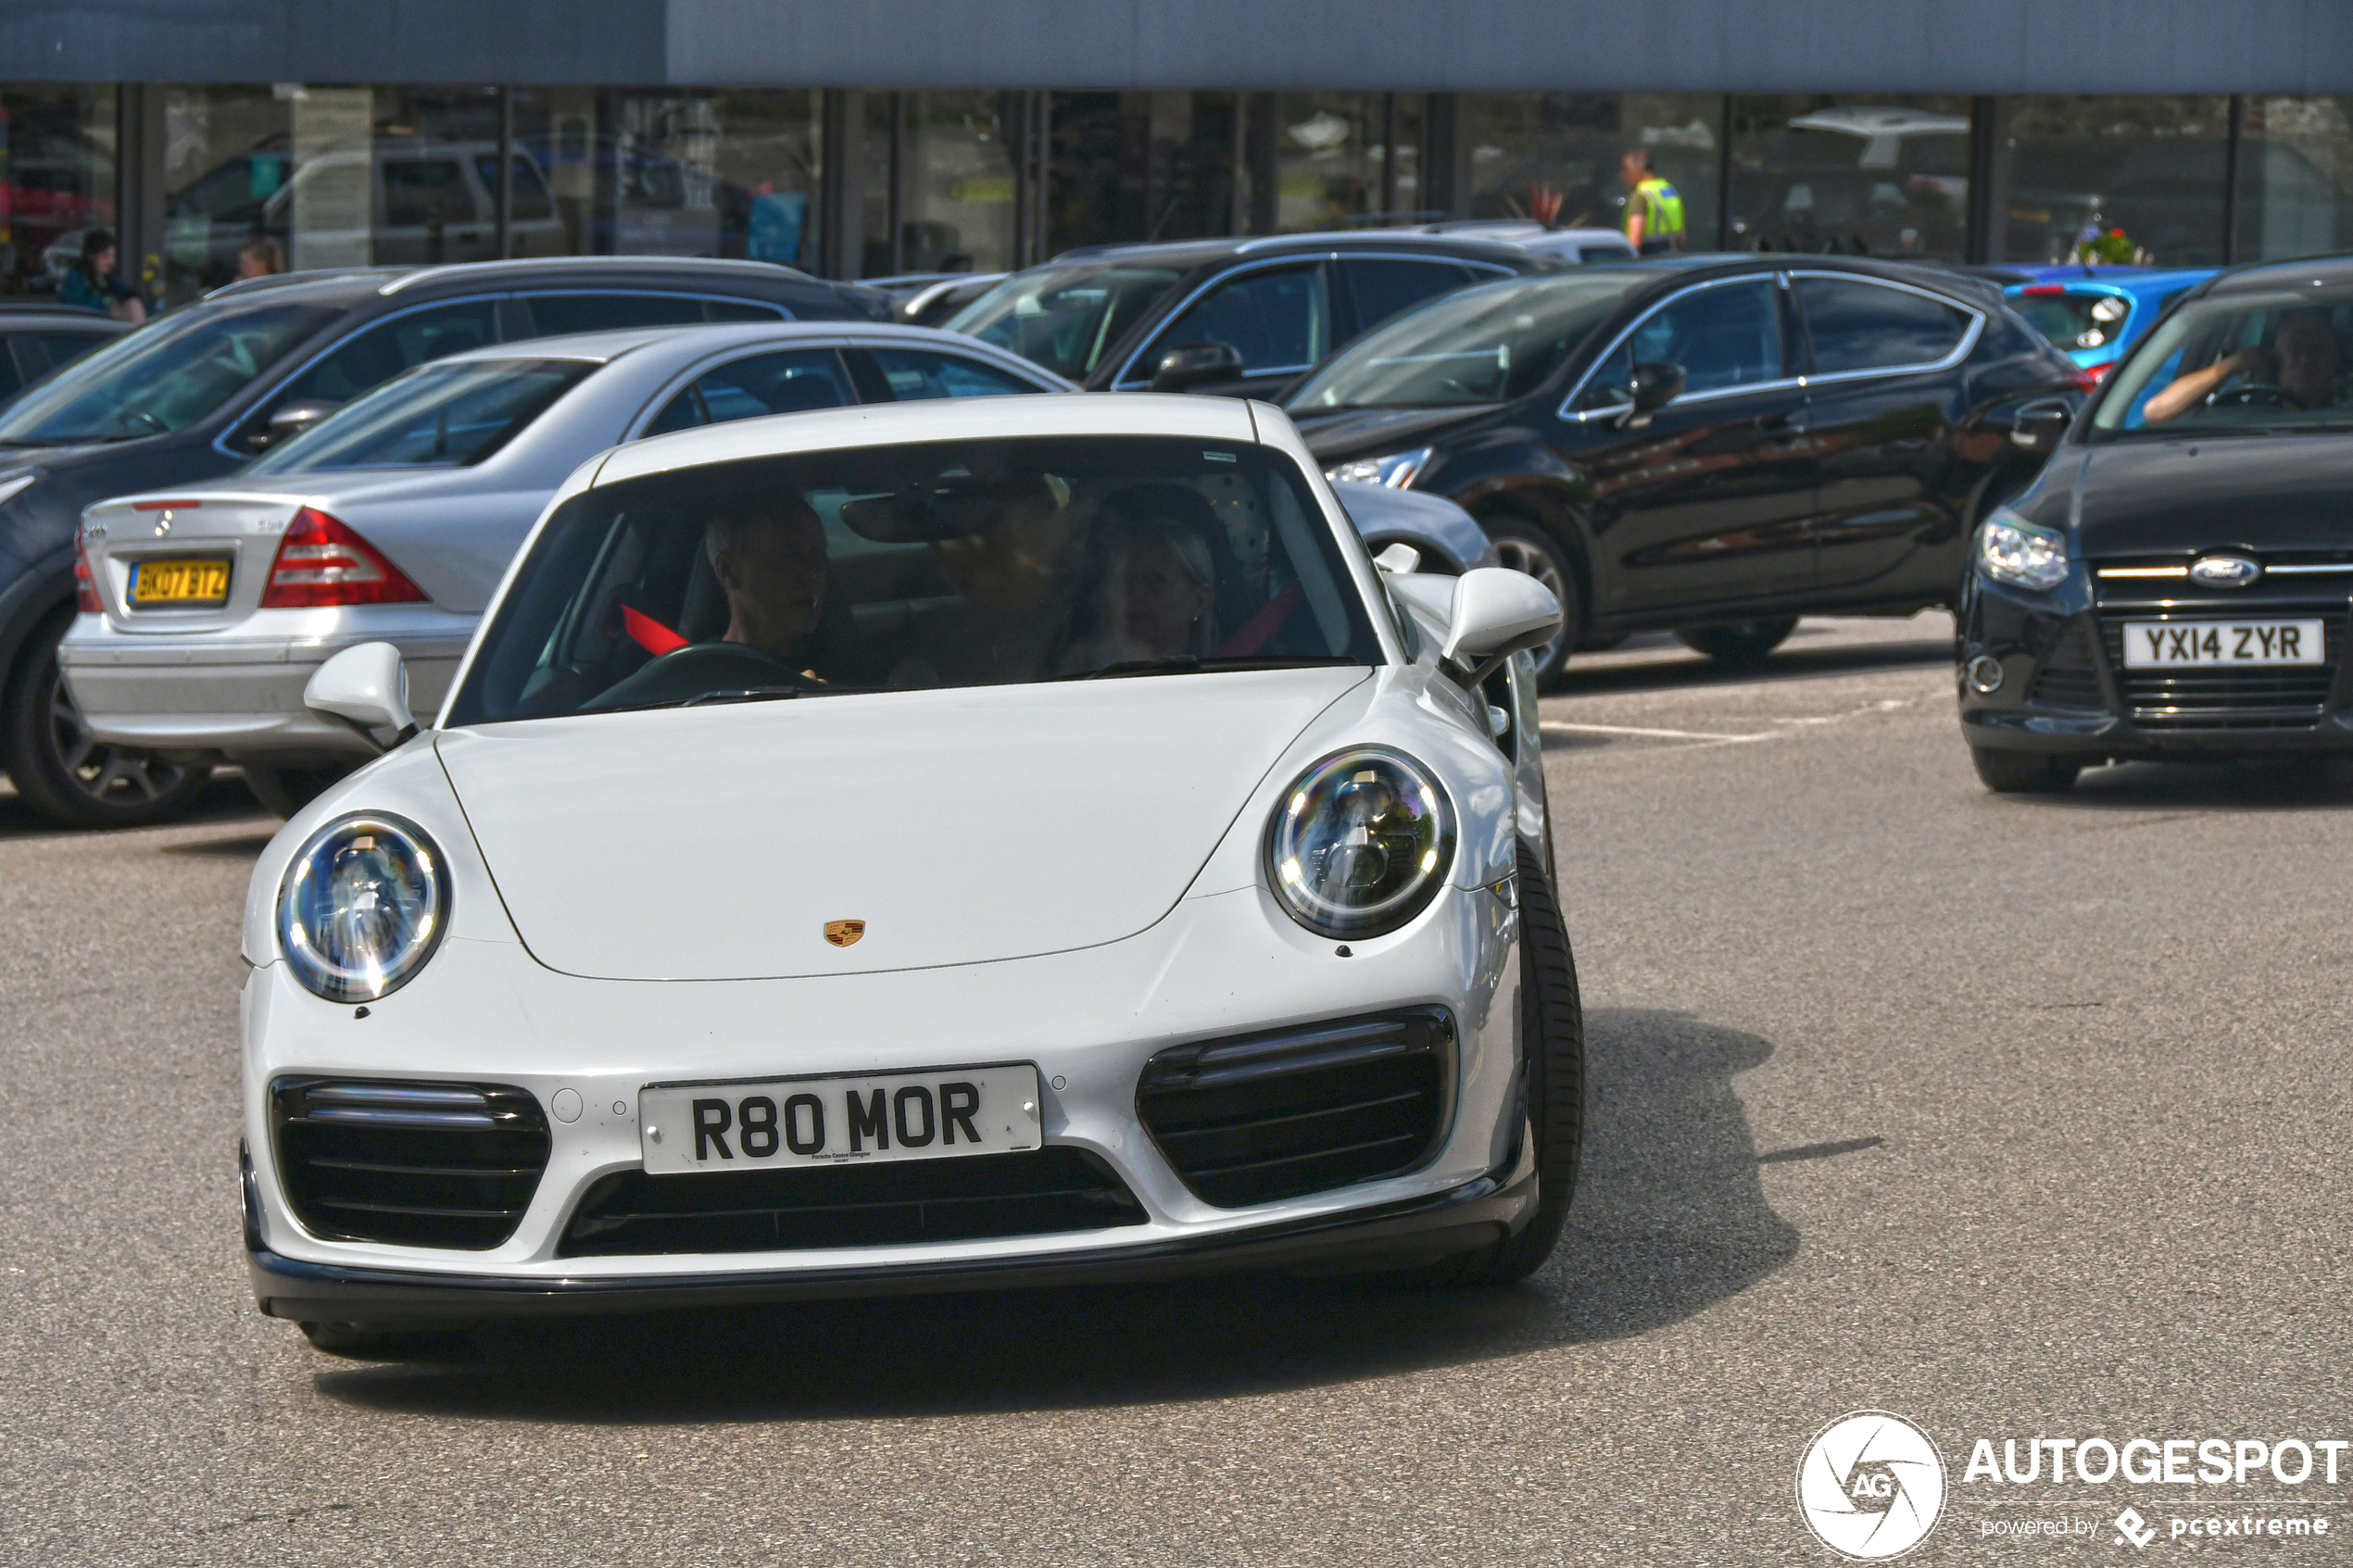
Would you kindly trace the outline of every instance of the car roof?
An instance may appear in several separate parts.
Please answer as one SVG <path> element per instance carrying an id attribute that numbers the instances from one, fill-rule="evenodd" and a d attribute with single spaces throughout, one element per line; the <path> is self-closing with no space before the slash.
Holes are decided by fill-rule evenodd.
<path id="1" fill-rule="evenodd" d="M 626 277 L 699 275 L 760 283 L 816 283 L 808 274 L 775 263 L 731 258 L 644 256 L 578 256 L 517 258 L 422 267 L 372 267 L 292 272 L 234 282 L 204 295 L 206 303 L 263 295 L 353 302 L 373 295 L 391 297 L 444 284 L 526 286 L 540 282 L 558 285 L 579 281 L 581 273 Z"/>
<path id="2" fill-rule="evenodd" d="M 0 300 L 0 330 L 21 330 L 41 326 L 94 329 L 103 333 L 119 333 L 132 330 L 131 324 L 98 313 L 45 301 Z"/>
<path id="3" fill-rule="evenodd" d="M 652 437 L 614 449 L 590 482 L 598 487 L 652 474 L 765 456 L 931 441 L 1066 435 L 1164 435 L 1259 445 L 1256 421 L 1251 405 L 1239 399 L 1200 395 L 1103 393 L 1045 397 L 990 397 L 873 405 L 751 418 Z"/>
<path id="4" fill-rule="evenodd" d="M 1085 260 L 1108 260 L 1174 267 L 1196 267 L 1235 257 L 1358 251 L 1397 251 L 1491 261 L 1524 269 L 1531 259 L 1530 253 L 1516 245 L 1479 237 L 1425 232 L 1416 230 L 1378 229 L 1086 246 L 1063 251 L 1046 265 Z"/>
<path id="5" fill-rule="evenodd" d="M 2206 292 L 2210 296 L 2215 295 L 2272 291 L 2287 288 L 2353 282 L 2353 256 L 2336 255 L 2247 265 L 2218 273 Z"/>
<path id="6" fill-rule="evenodd" d="M 1028 377 L 1067 387 L 1073 385 L 1042 367 L 967 335 L 925 327 L 843 320 L 672 325 L 623 329 L 522 339 L 471 349 L 431 361 L 435 364 L 561 358 L 610 363 L 623 358 L 667 366 L 682 365 L 731 346 L 850 341 L 868 345 L 895 344 L 941 349 L 1015 369 Z"/>

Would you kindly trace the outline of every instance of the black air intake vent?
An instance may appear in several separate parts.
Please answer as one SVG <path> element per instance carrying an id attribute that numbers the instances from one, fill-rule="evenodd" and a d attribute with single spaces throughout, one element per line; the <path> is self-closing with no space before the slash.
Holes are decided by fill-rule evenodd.
<path id="1" fill-rule="evenodd" d="M 1074 1232 L 1143 1223 L 1148 1216 L 1117 1174 L 1088 1150 L 1053 1145 L 1034 1152 L 774 1170 L 651 1176 L 641 1171 L 616 1172 L 595 1184 L 576 1210 L 560 1249 L 563 1257 L 738 1252 L 951 1241 Z"/>
<path id="2" fill-rule="evenodd" d="M 546 1120 L 535 1099 L 522 1089 L 504 1085 L 282 1078 L 272 1087 L 276 1152 L 283 1186 L 296 1216 L 313 1235 L 336 1239 L 472 1250 L 495 1248 L 511 1236 L 534 1196 L 551 1146 Z"/>
<path id="3" fill-rule="evenodd" d="M 2102 710 L 2106 706 L 2096 666 L 2095 639 L 2089 620 L 2078 619 L 2070 623 L 2056 644 L 2046 652 L 2036 672 L 2028 698 L 2032 704 L 2078 709 Z"/>
<path id="4" fill-rule="evenodd" d="M 1441 1133 L 1453 1081 L 1455 1040 L 1453 1020 L 1444 1009 L 1428 1007 L 1173 1047 L 1151 1058 L 1139 1082 L 1138 1111 L 1157 1145 L 1189 1188 L 1206 1203 L 1229 1208 L 1275 1201 L 1403 1173 L 1425 1160 Z"/>

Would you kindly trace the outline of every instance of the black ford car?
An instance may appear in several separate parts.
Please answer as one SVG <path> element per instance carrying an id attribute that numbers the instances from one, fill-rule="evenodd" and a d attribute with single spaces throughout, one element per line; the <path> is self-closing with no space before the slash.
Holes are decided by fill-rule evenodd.
<path id="1" fill-rule="evenodd" d="M 1196 392 L 1253 397 L 1272 397 L 1358 334 L 1438 295 L 1480 282 L 1558 268 L 1566 264 L 1513 245 L 1468 237 L 1372 232 L 1217 239 L 1083 248 L 1004 279 L 943 324 L 1021 355 L 1094 391 Z"/>
<path id="2" fill-rule="evenodd" d="M 360 392 L 421 361 L 500 341 L 615 328 L 713 321 L 887 319 L 887 300 L 873 291 L 823 282 L 780 266 L 750 261 L 590 257 L 289 275 L 233 285 L 89 354 L 0 409 L 0 765 L 29 806 L 67 825 L 125 826 L 163 820 L 192 800 L 209 771 L 199 761 L 96 745 L 83 732 L 57 667 L 56 647 L 76 612 L 76 533 L 82 508 L 103 498 L 222 476 Z"/>
<path id="3" fill-rule="evenodd" d="M 2109 762 L 2353 751 L 2353 691 L 2346 676 L 2348 596 L 2353 595 L 2353 258 L 2259 265 L 2221 274 L 2199 286 L 2140 342 L 2064 436 L 2034 486 L 1990 516 L 1980 534 L 1958 639 L 1961 721 L 1981 778 L 1996 792 L 2063 790 L 2085 766 Z"/>
<path id="4" fill-rule="evenodd" d="M 1761 659 L 1807 613 L 1903 614 L 1958 600 L 1974 526 L 1993 507 L 2028 483 L 2047 451 L 2048 432 L 2020 431 L 2020 414 L 2039 405 L 2064 414 L 2082 395 L 2073 365 L 2017 317 L 1990 284 L 1955 273 L 1840 257 L 1711 257 L 1585 269 L 1471 288 L 1398 319 L 1341 351 L 1284 404 L 1332 476 L 1436 492 L 1472 511 L 1509 564 L 1546 581 L 1567 611 L 1570 631 L 1541 655 L 1542 675 L 1555 675 L 1578 641 L 1604 642 L 1636 629 L 1668 629 L 1716 658 Z"/>

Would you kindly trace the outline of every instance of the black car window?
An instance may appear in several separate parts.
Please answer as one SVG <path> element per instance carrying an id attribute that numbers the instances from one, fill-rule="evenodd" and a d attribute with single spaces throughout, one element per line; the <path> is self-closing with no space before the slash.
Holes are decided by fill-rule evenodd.
<path id="1" fill-rule="evenodd" d="M 426 365 L 371 391 L 267 453 L 244 471 L 257 475 L 365 468 L 459 467 L 481 462 L 515 437 L 568 391 L 600 367 L 592 361 L 491 359 Z"/>
<path id="2" fill-rule="evenodd" d="M 317 400 L 345 402 L 412 366 L 498 341 L 495 301 L 481 300 L 425 308 L 397 316 L 359 332 L 285 384 L 273 403 Z"/>
<path id="3" fill-rule="evenodd" d="M 1663 362 L 1679 366 L 1685 374 L 1685 395 L 1730 389 L 1781 380 L 1785 377 L 1780 312 L 1775 282 L 1768 277 L 1701 287 L 1673 300 L 1640 323 L 1629 337 L 1630 362 Z"/>
<path id="4" fill-rule="evenodd" d="M 998 368 L 966 357 L 932 351 L 875 347 L 868 352 L 898 401 L 1029 394 L 1041 390 L 1037 385 Z"/>
<path id="5" fill-rule="evenodd" d="M 948 321 L 948 330 L 963 332 L 1075 380 L 1088 376 L 1143 315 L 1157 305 L 1180 278 L 1176 270 L 1085 263 L 1033 269 L 1004 279 Z"/>
<path id="6" fill-rule="evenodd" d="M 1806 321 L 1816 375 L 1933 364 L 1957 348 L 1971 320 L 1967 312 L 1918 293 L 1857 279 L 1799 277 L 1793 283 Z"/>
<path id="7" fill-rule="evenodd" d="M 767 415 L 844 407 L 859 401 L 838 358 L 832 350 L 817 349 L 761 354 L 736 360 L 706 373 L 671 400 L 644 433 L 650 436 L 706 424 Z"/>
<path id="8" fill-rule="evenodd" d="M 21 388 L 27 377 L 19 375 L 14 355 L 0 353 L 0 398 L 9 397 Z M 31 346 L 21 342 L 14 346 L 20 352 Z"/>
<path id="9" fill-rule="evenodd" d="M 118 334 L 44 332 L 36 336 L 51 368 L 62 367 Z"/>
<path id="10" fill-rule="evenodd" d="M 704 320 L 714 322 L 770 322 L 789 318 L 789 313 L 775 306 L 734 300 L 704 299 L 702 303 Z"/>
<path id="11" fill-rule="evenodd" d="M 1306 368 L 1319 361 L 1329 349 L 1329 312 L 1323 268 L 1318 264 L 1302 268 L 1249 273 L 1214 286 L 1159 334 L 1156 345 L 1162 350 L 1200 342 L 1224 342 L 1239 351 L 1250 374 Z"/>
<path id="12" fill-rule="evenodd" d="M 1351 258 L 1342 261 L 1355 309 L 1354 330 L 1363 332 L 1435 296 L 1463 286 L 1472 277 L 1466 269 L 1453 263 L 1431 260 L 1380 258 Z"/>
<path id="13" fill-rule="evenodd" d="M 1633 399 L 1631 388 L 1631 368 L 1634 361 L 1629 340 L 1618 345 L 1589 375 L 1577 399 L 1576 408 L 1581 411 L 1602 411 L 1629 407 Z"/>
<path id="14" fill-rule="evenodd" d="M 333 307 L 270 302 L 225 301 L 171 314 L 134 332 L 123 334 L 30 390 L 0 412 L 0 445 L 50 445 L 128 439 L 176 431 L 212 413 L 287 353 L 338 319 Z"/>
<path id="15" fill-rule="evenodd" d="M 700 299 L 678 295 L 625 293 L 567 293 L 527 295 L 535 335 L 543 336 L 695 323 L 705 320 Z"/>

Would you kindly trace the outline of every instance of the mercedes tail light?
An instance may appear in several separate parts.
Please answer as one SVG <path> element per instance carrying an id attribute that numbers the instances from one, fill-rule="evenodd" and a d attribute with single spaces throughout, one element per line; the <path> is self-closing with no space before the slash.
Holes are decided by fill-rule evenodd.
<path id="1" fill-rule="evenodd" d="M 316 508 L 303 508 L 293 517 L 273 560 L 260 604 L 263 608 L 314 608 L 424 601 L 427 596 L 390 561 L 349 526 Z"/>
<path id="2" fill-rule="evenodd" d="M 76 539 L 74 574 L 78 611 L 84 613 L 104 614 L 105 607 L 97 589 L 94 571 L 87 553 L 85 541 L 78 534 Z"/>

